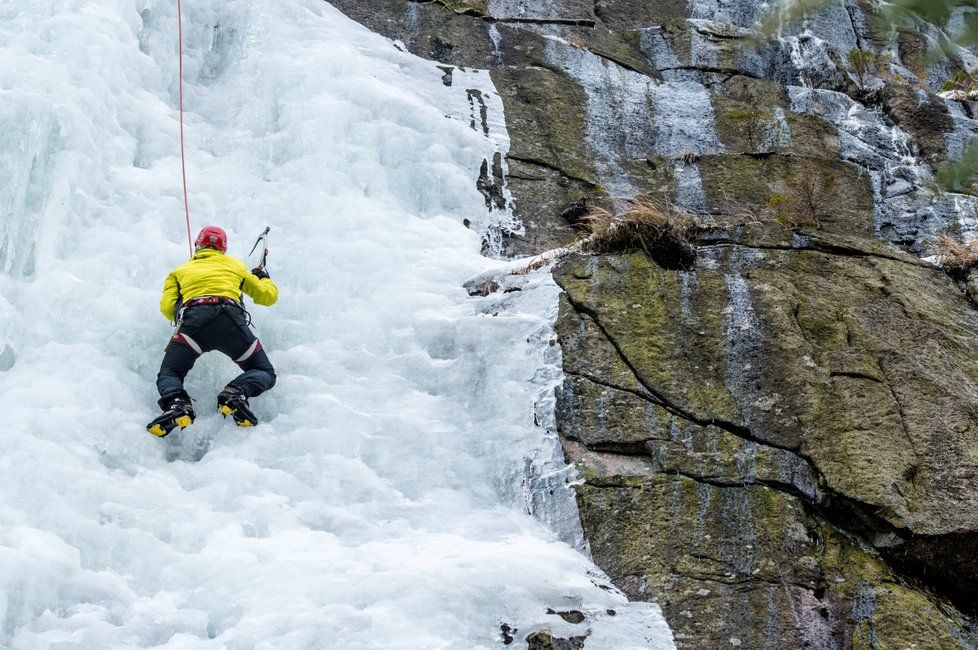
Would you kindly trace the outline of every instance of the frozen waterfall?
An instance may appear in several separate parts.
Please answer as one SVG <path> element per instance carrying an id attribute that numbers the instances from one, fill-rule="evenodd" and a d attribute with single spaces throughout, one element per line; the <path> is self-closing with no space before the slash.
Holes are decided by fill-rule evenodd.
<path id="1" fill-rule="evenodd" d="M 671 635 L 655 605 L 628 602 L 580 550 L 574 507 L 548 415 L 559 374 L 559 349 L 552 344 L 557 289 L 546 272 L 528 277 L 520 292 L 470 299 L 461 284 L 493 263 L 480 255 L 482 230 L 512 215 L 489 211 L 475 184 L 482 162 L 508 146 L 499 102 L 487 72 L 457 70 L 449 87 L 439 66 L 403 52 L 319 0 L 195 0 L 184 3 L 188 172 L 194 229 L 212 222 L 229 230 L 232 254 L 243 257 L 264 225 L 272 225 L 270 268 L 283 296 L 273 309 L 252 308 L 256 327 L 280 376 L 276 389 L 254 401 L 262 426 L 238 430 L 215 413 L 213 398 L 236 368 L 212 353 L 200 361 L 187 384 L 201 414 L 194 426 L 161 442 L 142 429 L 156 411 L 154 377 L 171 328 L 156 310 L 162 279 L 187 253 L 178 176 L 176 3 L 159 0 L 25 0 L 0 7 L 0 389 L 6 417 L 0 440 L 0 646 L 15 648 L 499 648 L 502 624 L 518 630 L 517 639 L 546 626 L 562 636 L 590 632 L 587 650 L 672 647 Z M 581 609 L 589 622 L 572 626 L 548 610 Z M 468 89 L 480 90 L 488 118 L 482 124 Z M 555 499 L 539 499 L 540 486 L 555 488 Z"/>

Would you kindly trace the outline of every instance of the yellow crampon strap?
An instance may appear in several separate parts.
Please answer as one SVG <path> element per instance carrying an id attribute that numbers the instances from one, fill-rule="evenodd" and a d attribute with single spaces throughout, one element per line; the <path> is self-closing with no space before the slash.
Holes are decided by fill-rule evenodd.
<path id="1" fill-rule="evenodd" d="M 255 423 L 247 419 L 242 419 L 234 418 L 236 425 L 240 427 L 250 427 L 255 426 Z M 229 416 L 234 416 L 234 412 L 229 406 L 225 405 L 220 405 L 218 411 L 226 417 Z"/>
<path id="2" fill-rule="evenodd" d="M 165 430 L 160 423 L 153 423 L 146 428 L 148 432 L 158 437 L 163 437 L 167 436 L 169 432 Z M 189 426 L 193 423 L 192 419 L 186 414 L 175 419 L 175 425 L 179 427 L 181 430 Z"/>

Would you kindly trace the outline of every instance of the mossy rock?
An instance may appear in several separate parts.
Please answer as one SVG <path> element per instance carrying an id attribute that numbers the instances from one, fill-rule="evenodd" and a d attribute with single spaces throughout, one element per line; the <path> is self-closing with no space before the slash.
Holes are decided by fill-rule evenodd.
<path id="1" fill-rule="evenodd" d="M 790 112 L 776 105 L 776 100 L 769 105 L 737 101 L 715 94 L 713 100 L 717 130 L 721 141 L 729 153 L 773 153 L 790 154 L 812 159 L 838 160 L 840 156 L 840 141 L 836 128 L 823 120 L 807 114 Z"/>
<path id="2" fill-rule="evenodd" d="M 664 21 L 659 28 L 646 30 L 646 45 L 643 52 L 656 63 L 663 73 L 708 83 L 708 79 L 722 84 L 733 75 L 743 75 L 761 80 L 765 78 L 784 82 L 790 69 L 789 54 L 779 41 L 758 44 L 759 34 L 749 29 L 722 22 L 705 20 L 691 20 L 685 16 Z"/>
<path id="3" fill-rule="evenodd" d="M 922 77 L 927 73 L 929 50 L 926 37 L 920 32 L 916 30 L 901 28 L 897 33 L 898 52 L 901 63 L 912 72 Z"/>
<path id="4" fill-rule="evenodd" d="M 658 473 L 639 484 L 583 486 L 578 490 L 583 522 L 595 560 L 631 598 L 656 602 L 663 608 L 678 648 L 765 647 L 805 647 L 806 637 L 822 638 L 821 629 L 811 630 L 797 620 L 803 602 L 818 588 L 817 538 L 805 520 L 804 509 L 797 499 L 763 487 L 720 487 L 681 476 Z"/>
<path id="5" fill-rule="evenodd" d="M 633 599 L 659 602 L 671 627 L 678 648 L 706 648 L 733 647 L 836 648 L 971 648 L 978 640 L 968 620 L 948 606 L 900 581 L 877 554 L 810 515 L 798 498 L 763 486 L 717 485 L 677 475 L 656 472 L 643 480 L 635 476 L 604 477 L 577 488 L 582 517 L 595 559 Z"/>
<path id="6" fill-rule="evenodd" d="M 489 0 L 434 0 L 439 4 L 443 5 L 457 14 L 478 17 L 489 17 Z"/>
<path id="7" fill-rule="evenodd" d="M 596 0 L 594 4 L 594 10 L 597 17 L 612 30 L 635 30 L 662 24 L 672 19 L 683 19 L 687 17 L 689 9 L 688 0 Z"/>
<path id="8" fill-rule="evenodd" d="M 542 68 L 515 68 L 490 72 L 502 99 L 512 139 L 508 159 L 509 169 L 508 184 L 516 199 L 516 215 L 521 218 L 526 230 L 525 236 L 507 242 L 506 250 L 511 254 L 533 254 L 571 242 L 578 235 L 572 226 L 561 219 L 560 214 L 569 205 L 584 196 L 600 193 L 599 184 L 585 141 L 586 98 L 581 87 L 565 76 Z"/>
<path id="9" fill-rule="evenodd" d="M 661 603 L 680 647 L 723 647 L 734 637 L 745 647 L 762 647 L 774 637 L 782 647 L 858 647 L 869 639 L 880 647 L 968 647 L 978 642 L 965 617 L 918 587 L 921 579 L 962 605 L 972 601 L 978 528 L 978 498 L 965 486 L 978 467 L 978 409 L 966 386 L 978 385 L 978 349 L 973 334 L 978 318 L 948 278 L 880 242 L 841 236 L 795 233 L 762 223 L 732 230 L 703 233 L 696 272 L 665 271 L 642 255 L 567 258 L 555 273 L 566 293 L 557 323 L 569 379 L 560 395 L 560 431 L 586 483 L 579 490 L 582 520 L 596 560 L 630 596 Z"/>
<path id="10" fill-rule="evenodd" d="M 801 237 L 767 225 L 756 225 L 700 248 L 700 260 L 694 273 L 664 271 L 643 255 L 567 259 L 555 273 L 575 314 L 588 316 L 646 393 L 672 413 L 699 425 L 711 424 L 762 445 L 795 453 L 810 463 L 829 497 L 820 503 L 844 511 L 879 550 L 913 574 L 939 571 L 949 594 L 969 594 L 968 576 L 978 571 L 969 555 L 978 537 L 978 495 L 965 486 L 978 469 L 978 405 L 967 387 L 978 384 L 978 348 L 973 333 L 978 323 L 971 306 L 947 277 L 873 241 L 861 248 L 859 239 Z M 664 470 L 688 472 L 692 469 L 670 455 L 670 443 L 697 437 L 681 433 L 664 436 L 648 426 L 651 454 Z M 725 478 L 711 463 L 729 469 L 729 457 L 744 451 L 720 447 L 699 459 L 711 477 Z M 798 480 L 779 476 L 774 479 L 804 494 Z M 755 470 L 742 475 L 749 480 L 770 480 L 772 475 Z M 597 368 L 615 368 L 607 347 Z M 584 360 L 574 361 L 580 375 Z"/>
<path id="11" fill-rule="evenodd" d="M 559 170 L 566 176 L 598 184 L 591 158 L 586 146 L 586 96 L 583 88 L 566 76 L 541 68 L 493 70 L 491 75 L 503 101 L 508 127 L 513 136 L 509 157 L 517 160 L 532 161 Z"/>
<path id="12" fill-rule="evenodd" d="M 723 154 L 702 156 L 699 161 L 699 168 L 711 212 L 723 214 L 735 214 L 746 209 L 760 216 L 770 209 L 773 199 L 789 197 L 801 193 L 806 178 L 831 179 L 831 183 L 823 184 L 821 180 L 815 192 L 815 219 L 801 213 L 788 215 L 792 222 L 815 226 L 829 233 L 869 236 L 875 235 L 875 210 L 871 178 L 860 169 L 838 159 L 808 158 L 793 155 L 767 154 L 757 156 Z"/>
<path id="13" fill-rule="evenodd" d="M 752 106 L 769 110 L 776 108 L 789 109 L 790 103 L 787 91 L 783 85 L 775 81 L 740 75 L 733 75 L 724 80 L 716 90 L 718 94 L 733 100 Z"/>
<path id="14" fill-rule="evenodd" d="M 658 198 L 665 197 L 669 198 L 674 197 L 677 190 L 675 175 L 676 166 L 683 163 L 674 159 L 663 156 L 651 155 L 645 158 L 621 161 L 621 166 L 626 172 L 639 195 L 646 195 Z"/>
<path id="15" fill-rule="evenodd" d="M 373 0 L 368 3 L 357 0 L 334 0 L 331 4 L 354 20 L 387 37 L 401 42 L 411 52 L 419 56 L 446 64 L 487 69 L 494 66 L 496 62 L 494 47 L 484 21 L 455 12 L 445 7 L 443 2 L 417 3 L 404 0 Z"/>
<path id="16" fill-rule="evenodd" d="M 954 131 L 954 123 L 945 103 L 932 92 L 913 87 L 906 83 L 895 81 L 885 85 L 881 92 L 884 108 L 890 117 L 914 138 L 924 159 L 935 167 L 948 160 L 945 134 Z"/>

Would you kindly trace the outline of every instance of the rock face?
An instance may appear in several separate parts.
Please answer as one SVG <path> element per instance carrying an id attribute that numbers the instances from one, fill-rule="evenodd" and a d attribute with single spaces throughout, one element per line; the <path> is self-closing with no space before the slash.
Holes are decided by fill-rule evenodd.
<path id="1" fill-rule="evenodd" d="M 503 105 L 512 142 L 506 161 L 486 161 L 486 201 L 502 208 L 502 173 L 523 227 L 504 234 L 504 254 L 527 255 L 568 243 L 576 233 L 560 212 L 585 196 L 663 196 L 695 213 L 703 223 L 742 223 L 747 212 L 764 223 L 701 228 L 695 239 L 698 260 L 691 271 L 666 270 L 639 253 L 568 258 L 553 271 L 564 292 L 557 325 L 567 379 L 558 394 L 558 423 L 567 458 L 580 469 L 579 503 L 582 523 L 595 560 L 631 598 L 659 602 L 681 648 L 978 648 L 978 479 L 978 318 L 973 295 L 919 259 L 937 232 L 978 233 L 978 199 L 928 190 L 930 175 L 978 133 L 978 105 L 939 98 L 934 91 L 962 61 L 932 63 L 925 50 L 940 37 L 939 25 L 901 31 L 891 44 L 871 31 L 873 2 L 840 0 L 763 46 L 751 45 L 767 4 L 754 0 L 688 2 L 669 0 L 440 0 L 431 2 L 335 0 L 335 6 L 414 53 L 445 63 L 447 84 L 454 66 L 489 69 Z M 845 63 L 852 47 L 893 57 L 882 78 L 862 78 Z"/>
<path id="2" fill-rule="evenodd" d="M 978 470 L 978 412 L 972 387 L 978 377 L 977 314 L 946 276 L 888 248 L 853 238 L 794 235 L 776 226 L 756 225 L 742 231 L 705 233 L 696 272 L 666 271 L 639 255 L 569 259 L 558 268 L 557 279 L 566 292 L 558 323 L 568 377 L 559 396 L 561 432 L 586 481 L 580 493 L 582 515 L 595 559 L 631 597 L 660 602 L 678 638 L 693 647 L 721 647 L 733 636 L 749 647 L 848 647 L 870 632 L 884 648 L 913 639 L 922 647 L 947 647 L 955 637 L 976 643 L 964 620 L 900 581 L 912 575 L 965 606 L 975 602 L 978 540 L 978 496 L 971 488 Z M 916 620 L 941 621 L 916 630 Z"/>

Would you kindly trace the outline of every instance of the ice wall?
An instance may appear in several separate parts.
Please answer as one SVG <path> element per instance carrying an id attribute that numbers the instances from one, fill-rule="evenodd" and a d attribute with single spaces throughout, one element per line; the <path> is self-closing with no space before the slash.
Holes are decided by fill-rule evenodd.
<path id="1" fill-rule="evenodd" d="M 0 388 L 6 415 L 0 445 L 0 647 L 177 647 L 496 648 L 504 622 L 524 634 L 546 626 L 567 635 L 591 628 L 590 648 L 671 647 L 671 637 L 654 604 L 628 604 L 589 560 L 539 520 L 568 523 L 560 508 L 541 502 L 534 486 L 562 486 L 567 471 L 554 463 L 545 412 L 558 361 L 550 345 L 555 289 L 547 274 L 529 277 L 520 292 L 472 301 L 461 283 L 491 263 L 480 255 L 483 229 L 510 217 L 504 205 L 491 219 L 475 181 L 485 160 L 507 145 L 498 127 L 473 120 L 472 87 L 494 102 L 488 74 L 469 70 L 462 84 L 444 85 L 445 70 L 400 51 L 317 0 L 275 2 L 199 0 L 185 4 L 187 141 L 193 227 L 217 223 L 229 230 L 232 254 L 243 256 L 266 223 L 272 225 L 271 271 L 283 294 L 276 307 L 252 309 L 259 333 L 280 373 L 277 388 L 254 403 L 263 425 L 237 430 L 214 413 L 214 395 L 235 370 L 227 359 L 203 358 L 188 384 L 201 416 L 191 429 L 160 442 L 142 430 L 155 409 L 154 375 L 170 328 L 155 309 L 163 276 L 187 257 L 176 146 L 176 3 L 154 0 L 29 0 L 0 8 L 0 237 Z M 546 609 L 582 609 L 590 622 L 573 627 Z"/>

